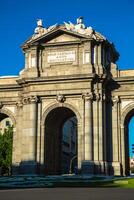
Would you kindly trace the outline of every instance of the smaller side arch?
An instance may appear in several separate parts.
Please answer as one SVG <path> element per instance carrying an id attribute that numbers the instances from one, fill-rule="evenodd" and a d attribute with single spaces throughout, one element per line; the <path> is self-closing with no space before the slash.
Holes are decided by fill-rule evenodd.
<path id="1" fill-rule="evenodd" d="M 127 115 L 133 110 L 134 110 L 134 102 L 132 103 L 131 103 L 126 106 L 125 107 L 123 110 L 121 117 L 121 126 L 124 126 L 125 120 Z"/>
<path id="2" fill-rule="evenodd" d="M 10 117 L 13 123 L 15 127 L 16 125 L 16 120 L 13 113 L 9 110 L 7 108 L 4 108 L 0 109 L 0 114 L 7 114 L 5 115 L 9 116 L 9 119 Z"/>
<path id="3" fill-rule="evenodd" d="M 130 171 L 129 154 L 129 134 L 128 125 L 131 118 L 134 114 L 134 102 L 130 103 L 126 106 L 125 107 L 123 110 L 121 117 L 121 122 L 120 126 L 121 134 L 121 157 L 123 168 L 123 175 L 130 175 Z"/>

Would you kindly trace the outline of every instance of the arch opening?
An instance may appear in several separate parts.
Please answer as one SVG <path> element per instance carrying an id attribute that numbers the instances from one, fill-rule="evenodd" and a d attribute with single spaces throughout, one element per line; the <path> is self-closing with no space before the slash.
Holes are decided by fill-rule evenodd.
<path id="1" fill-rule="evenodd" d="M 62 174 L 72 172 L 77 168 L 77 118 L 75 113 L 70 109 L 66 107 L 57 107 L 50 111 L 46 117 L 45 122 L 45 156 L 44 154 L 45 158 L 44 157 L 45 163 L 45 173 L 48 174 Z"/>
<path id="2" fill-rule="evenodd" d="M 13 138 L 13 124 L 12 119 L 8 115 L 4 113 L 0 113 L 0 175 L 9 175 L 11 174 L 12 160 L 12 154 Z"/>
<path id="3" fill-rule="evenodd" d="M 133 109 L 126 115 L 124 123 L 124 133 L 125 149 L 125 174 L 127 175 L 131 175 L 134 171 L 134 161 L 133 163 L 134 155 L 134 148 L 133 150 L 134 144 L 134 134 L 133 130 L 134 124 L 134 109 Z M 133 164 L 133 168 L 132 166 Z"/>

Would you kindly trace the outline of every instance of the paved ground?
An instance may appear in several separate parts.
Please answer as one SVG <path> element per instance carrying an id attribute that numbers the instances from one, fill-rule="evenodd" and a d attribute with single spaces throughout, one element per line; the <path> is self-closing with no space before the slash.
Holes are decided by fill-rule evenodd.
<path id="1" fill-rule="evenodd" d="M 0 193 L 0 200 L 106 200 L 134 200 L 134 189 L 120 189 L 110 188 L 112 189 L 106 188 L 107 189 L 99 188 L 54 188 L 45 188 L 43 189 L 25 189 L 1 190 Z"/>

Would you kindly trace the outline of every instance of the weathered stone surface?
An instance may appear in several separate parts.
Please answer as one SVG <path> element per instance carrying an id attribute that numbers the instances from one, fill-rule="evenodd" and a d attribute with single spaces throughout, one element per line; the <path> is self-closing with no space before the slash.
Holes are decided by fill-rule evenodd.
<path id="1" fill-rule="evenodd" d="M 130 70 L 118 71 L 116 64 L 119 55 L 114 46 L 103 36 L 95 31 L 90 27 L 85 27 L 81 18 L 79 18 L 76 25 L 71 23 L 65 23 L 65 25 L 55 25 L 48 28 L 43 28 L 42 21 L 39 20 L 33 36 L 21 46 L 25 55 L 25 66 L 18 77 L 0 77 L 0 101 L 2 106 L 0 112 L 10 117 L 14 125 L 13 152 L 13 173 L 30 173 L 34 174 L 39 173 L 51 173 L 55 174 L 60 173 L 60 126 L 63 120 L 74 115 L 77 117 L 78 125 L 77 148 L 78 168 L 80 172 L 92 174 L 108 174 L 123 175 L 128 174 L 129 170 L 128 163 L 129 158 L 126 150 L 128 147 L 127 124 L 134 111 L 134 70 Z M 49 135 L 49 129 L 53 134 L 53 136 Z"/>

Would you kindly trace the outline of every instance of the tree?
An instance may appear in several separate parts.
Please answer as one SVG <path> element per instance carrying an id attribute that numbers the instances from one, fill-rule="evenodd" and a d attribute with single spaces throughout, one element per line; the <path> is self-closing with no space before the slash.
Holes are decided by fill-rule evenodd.
<path id="1" fill-rule="evenodd" d="M 2 173 L 5 173 L 10 171 L 10 169 L 12 162 L 12 148 L 13 132 L 13 128 L 14 127 L 11 126 L 7 127 L 4 131 L 4 133 L 0 133 L 0 167 L 2 167 Z"/>

